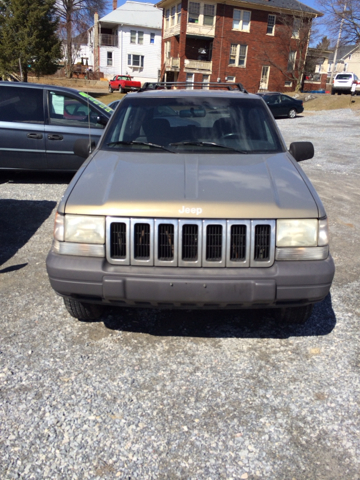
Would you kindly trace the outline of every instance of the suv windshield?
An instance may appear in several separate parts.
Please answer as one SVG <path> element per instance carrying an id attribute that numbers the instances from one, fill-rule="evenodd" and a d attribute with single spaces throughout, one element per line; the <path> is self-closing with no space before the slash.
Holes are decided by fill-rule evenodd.
<path id="1" fill-rule="evenodd" d="M 283 147 L 272 118 L 261 99 L 248 99 L 225 96 L 185 96 L 143 97 L 139 94 L 127 97 L 123 100 L 112 121 L 102 143 L 102 149 L 149 150 L 155 150 L 159 152 L 206 152 L 237 153 L 271 153 L 285 151 Z"/>

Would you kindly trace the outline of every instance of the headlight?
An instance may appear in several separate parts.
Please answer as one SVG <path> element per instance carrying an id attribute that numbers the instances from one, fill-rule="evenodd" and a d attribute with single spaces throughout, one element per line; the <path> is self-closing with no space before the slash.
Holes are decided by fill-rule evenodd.
<path id="1" fill-rule="evenodd" d="M 298 220 L 278 219 L 277 224 L 276 243 L 277 247 L 293 247 L 318 246 L 318 229 L 319 221 L 316 219 L 304 219 Z M 324 243 L 320 244 L 324 246 Z"/>
<path id="2" fill-rule="evenodd" d="M 54 232 L 54 238 L 59 241 L 64 241 L 64 216 L 60 214 L 57 212 L 55 217 Z"/>
<path id="3" fill-rule="evenodd" d="M 66 215 L 65 216 L 65 242 L 69 242 L 89 244 L 105 244 L 105 217 L 99 216 Z"/>

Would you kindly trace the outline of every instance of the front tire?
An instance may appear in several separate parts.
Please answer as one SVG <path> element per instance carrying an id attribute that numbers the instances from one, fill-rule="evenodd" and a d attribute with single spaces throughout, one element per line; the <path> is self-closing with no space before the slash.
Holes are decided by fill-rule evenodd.
<path id="1" fill-rule="evenodd" d="M 113 91 L 114 91 L 110 85 L 109 86 L 108 91 L 110 92 L 108 93 L 113 93 Z"/>
<path id="2" fill-rule="evenodd" d="M 120 86 L 119 88 L 119 92 L 123 94 L 126 93 L 124 89 Z"/>
<path id="3" fill-rule="evenodd" d="M 290 109 L 288 113 L 288 117 L 290 118 L 294 118 L 296 117 L 296 113 L 297 113 L 295 109 Z"/>
<path id="4" fill-rule="evenodd" d="M 72 298 L 66 298 L 63 298 L 65 306 L 68 312 L 71 316 L 80 320 L 86 320 L 84 321 L 93 320 L 97 320 L 102 314 L 104 310 L 103 306 L 99 305 L 81 302 Z"/>
<path id="5" fill-rule="evenodd" d="M 277 309 L 276 313 L 276 317 L 280 322 L 288 325 L 295 324 L 305 324 L 310 317 L 312 313 L 313 308 L 313 304 L 297 307 L 290 307 Z"/>

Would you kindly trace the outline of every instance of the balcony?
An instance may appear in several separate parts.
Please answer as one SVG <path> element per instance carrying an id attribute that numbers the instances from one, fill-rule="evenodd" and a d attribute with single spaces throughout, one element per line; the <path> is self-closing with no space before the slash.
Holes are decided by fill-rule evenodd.
<path id="1" fill-rule="evenodd" d="M 193 73 L 191 72 L 198 73 L 211 74 L 212 72 L 212 61 L 194 60 L 189 59 L 185 59 L 184 64 L 184 68 L 185 72 L 186 72 Z"/>
<path id="2" fill-rule="evenodd" d="M 100 34 L 100 45 L 103 46 L 118 46 L 118 37 L 117 35 L 105 34 Z"/>
<path id="3" fill-rule="evenodd" d="M 166 59 L 165 64 L 165 70 L 168 71 L 179 71 L 180 67 L 180 58 L 170 57 Z"/>

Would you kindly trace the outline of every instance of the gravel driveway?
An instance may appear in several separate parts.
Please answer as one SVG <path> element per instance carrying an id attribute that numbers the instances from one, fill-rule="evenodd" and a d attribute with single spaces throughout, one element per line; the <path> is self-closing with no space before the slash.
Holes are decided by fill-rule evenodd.
<path id="1" fill-rule="evenodd" d="M 88 479 L 213 479 L 360 480 L 359 289 L 360 163 L 360 117 L 348 110 L 307 114 L 294 120 L 280 119 L 278 123 L 288 144 L 296 140 L 312 140 L 315 146 L 316 158 L 301 164 L 321 196 L 330 219 L 332 250 L 337 270 L 330 296 L 315 307 L 313 315 L 305 326 L 281 328 L 270 319 L 256 312 L 176 312 L 124 309 L 110 312 L 101 322 L 87 323 L 76 321 L 66 313 L 62 301 L 50 288 L 45 268 L 45 257 L 50 247 L 55 207 L 71 177 L 64 175 L 0 173 L 0 302 L 1 324 L 0 367 L 0 477 L 4 479 Z"/>

